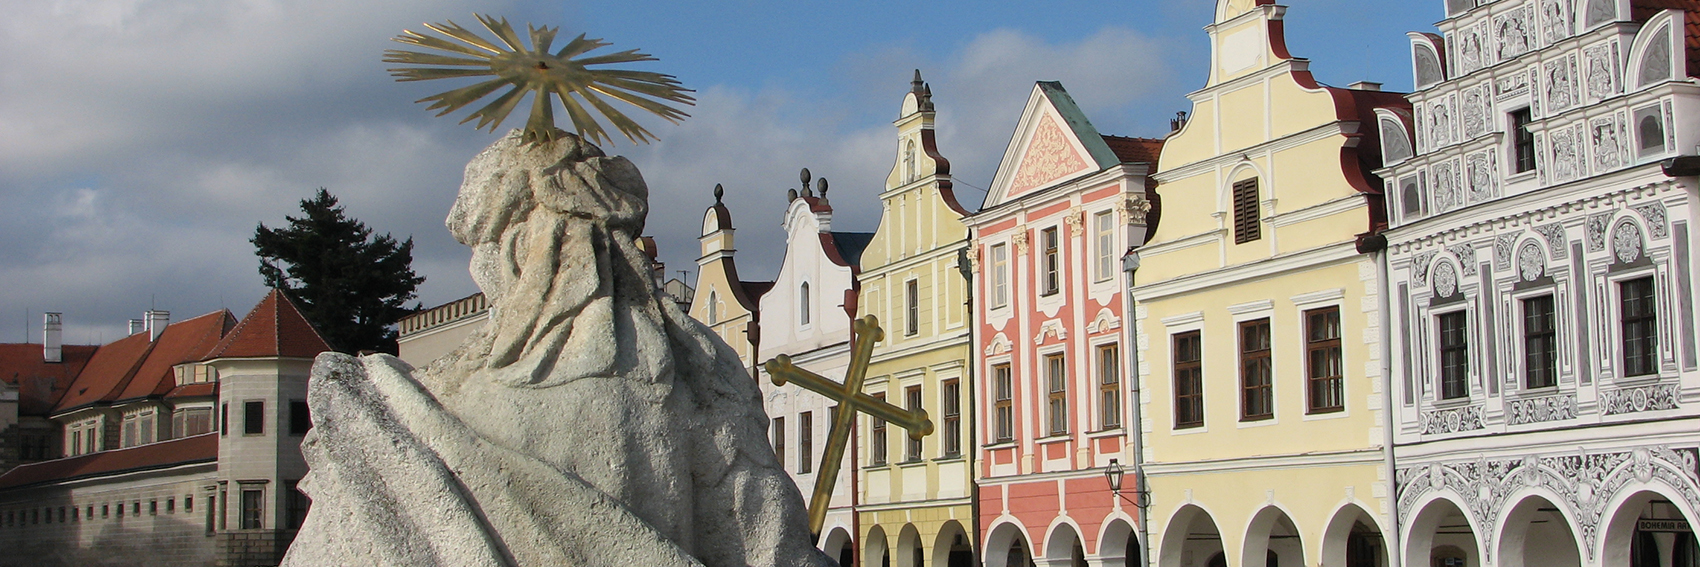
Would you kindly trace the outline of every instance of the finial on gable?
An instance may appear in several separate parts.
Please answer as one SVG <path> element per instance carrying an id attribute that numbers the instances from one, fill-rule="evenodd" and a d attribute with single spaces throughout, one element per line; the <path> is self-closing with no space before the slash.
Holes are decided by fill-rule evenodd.
<path id="1" fill-rule="evenodd" d="M 787 191 L 787 203 L 794 202 L 799 196 L 799 195 L 796 189 L 792 188 Z"/>
<path id="2" fill-rule="evenodd" d="M 716 205 L 721 204 L 723 199 L 724 191 L 722 184 L 717 183 L 713 190 L 713 194 L 716 200 Z"/>
<path id="3" fill-rule="evenodd" d="M 829 184 L 826 178 L 823 177 L 816 180 L 816 187 L 819 192 L 821 198 L 825 200 L 827 193 Z"/>
<path id="4" fill-rule="evenodd" d="M 811 174 L 807 167 L 801 169 L 799 174 L 799 178 L 803 186 L 806 187 L 810 183 L 811 179 Z"/>
<path id="5" fill-rule="evenodd" d="M 915 69 L 912 81 L 911 80 L 912 92 L 918 95 L 923 93 L 924 84 L 921 73 L 919 69 Z"/>
<path id="6" fill-rule="evenodd" d="M 932 93 L 930 87 L 930 83 L 923 83 L 922 90 L 920 97 L 920 108 L 924 111 L 934 111 L 935 109 L 932 99 Z"/>

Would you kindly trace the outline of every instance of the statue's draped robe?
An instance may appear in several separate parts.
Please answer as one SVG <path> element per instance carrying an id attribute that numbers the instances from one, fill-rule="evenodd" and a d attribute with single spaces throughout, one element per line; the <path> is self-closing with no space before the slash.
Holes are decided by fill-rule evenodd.
<path id="1" fill-rule="evenodd" d="M 312 472 L 302 483 L 314 505 L 284 565 L 305 566 L 361 558 L 378 565 L 786 565 L 832 565 L 810 542 L 800 495 L 771 452 L 758 390 L 731 348 L 658 293 L 645 255 L 635 244 L 647 212 L 647 191 L 635 167 L 571 136 L 550 144 L 526 146 L 511 134 L 474 159 L 448 223 L 457 238 L 474 249 L 473 275 L 493 305 L 489 322 L 457 351 L 416 372 L 394 357 L 325 354 L 316 362 L 308 393 L 315 427 L 302 446 Z"/>

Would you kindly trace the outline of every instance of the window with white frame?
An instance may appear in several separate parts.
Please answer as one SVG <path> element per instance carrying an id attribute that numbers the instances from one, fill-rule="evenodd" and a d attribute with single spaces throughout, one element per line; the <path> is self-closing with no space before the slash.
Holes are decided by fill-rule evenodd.
<path id="1" fill-rule="evenodd" d="M 1656 291 L 1653 279 L 1651 275 L 1623 281 L 1618 283 L 1619 290 L 1621 341 L 1624 375 L 1628 377 L 1651 375 L 1658 373 L 1658 345 Z"/>
<path id="2" fill-rule="evenodd" d="M 810 286 L 808 282 L 803 282 L 799 288 L 799 324 L 806 325 L 810 324 L 811 307 Z"/>
<path id="3" fill-rule="evenodd" d="M 1467 398 L 1469 394 L 1469 332 L 1466 313 L 1460 310 L 1442 314 L 1436 316 L 1440 362 L 1440 399 L 1445 400 Z"/>
<path id="4" fill-rule="evenodd" d="M 1557 384 L 1557 341 L 1554 296 L 1550 294 L 1521 299 L 1522 316 L 1524 375 L 1524 388 L 1531 389 L 1551 387 Z"/>
<path id="5" fill-rule="evenodd" d="M 1094 281 L 1107 281 L 1114 275 L 1114 260 L 1116 253 L 1113 234 L 1114 216 L 1114 211 L 1103 211 L 1093 215 L 1092 225 L 1094 236 L 1096 251 L 1094 266 Z"/>
<path id="6" fill-rule="evenodd" d="M 1060 291 L 1060 241 L 1057 227 L 1050 227 L 1041 230 L 1041 241 L 1042 249 L 1041 266 L 1042 270 L 1041 275 L 1042 295 L 1054 295 Z"/>
<path id="7" fill-rule="evenodd" d="M 1122 399 L 1119 371 L 1119 346 L 1113 343 L 1097 347 L 1097 368 L 1100 396 L 1100 427 L 1106 430 L 1121 426 Z"/>
<path id="8" fill-rule="evenodd" d="M 991 265 L 991 307 L 1002 307 L 1008 304 L 1009 271 L 1007 246 L 1003 244 L 996 244 L 990 247 Z"/>
<path id="9" fill-rule="evenodd" d="M 1064 434 L 1068 432 L 1069 415 L 1068 410 L 1068 378 L 1065 357 L 1061 352 L 1044 356 L 1045 369 L 1048 397 L 1049 434 L 1054 435 Z"/>

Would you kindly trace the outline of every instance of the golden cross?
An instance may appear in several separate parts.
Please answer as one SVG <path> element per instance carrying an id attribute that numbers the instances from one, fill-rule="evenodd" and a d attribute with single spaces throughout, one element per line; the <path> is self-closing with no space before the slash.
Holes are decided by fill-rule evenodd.
<path id="1" fill-rule="evenodd" d="M 811 533 L 818 537 L 822 531 L 830 499 L 857 411 L 865 413 L 907 429 L 912 439 L 919 440 L 935 431 L 925 409 L 906 410 L 862 392 L 874 344 L 884 337 L 875 315 L 868 315 L 853 322 L 851 358 L 843 385 L 793 365 L 789 356 L 779 355 L 763 365 L 777 387 L 791 382 L 838 402 L 838 410 L 834 413 L 827 444 L 817 471 L 817 481 L 810 501 L 809 516 Z"/>

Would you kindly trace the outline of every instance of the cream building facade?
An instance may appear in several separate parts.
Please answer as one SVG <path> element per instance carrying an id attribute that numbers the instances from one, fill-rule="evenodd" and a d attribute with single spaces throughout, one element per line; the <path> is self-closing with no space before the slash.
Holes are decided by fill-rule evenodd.
<path id="1" fill-rule="evenodd" d="M 960 263 L 968 246 L 968 231 L 962 220 L 967 213 L 953 195 L 949 162 L 938 152 L 934 130 L 935 110 L 930 91 L 917 70 L 909 92 L 904 95 L 897 127 L 895 162 L 881 194 L 883 220 L 861 259 L 859 314 L 877 316 L 886 338 L 876 345 L 864 391 L 902 407 L 921 406 L 935 423 L 935 433 L 916 443 L 900 427 L 874 427 L 873 418 L 862 417 L 860 444 L 867 458 L 859 459 L 861 499 L 858 509 L 863 546 L 863 566 L 962 566 L 974 564 L 973 457 L 971 415 L 970 335 L 967 280 Z"/>
<path id="2" fill-rule="evenodd" d="M 1366 173 L 1379 162 L 1374 107 L 1404 105 L 1402 98 L 1363 84 L 1347 90 L 1317 84 L 1308 71 L 1309 61 L 1288 55 L 1284 37 L 1286 9 L 1270 0 L 1219 0 L 1210 26 L 1211 66 L 1206 87 L 1189 95 L 1194 111 L 1165 142 L 1157 172 L 1156 226 L 1150 242 L 1137 249 L 1133 288 L 1143 415 L 1144 469 L 1150 491 L 1149 530 L 1152 563 L 1166 567 L 1335 565 L 1386 566 L 1393 524 L 1385 410 L 1380 282 L 1371 232 L 1382 225 L 1380 186 Z"/>

